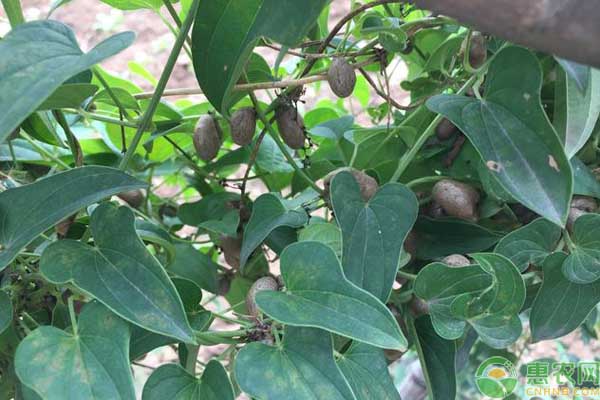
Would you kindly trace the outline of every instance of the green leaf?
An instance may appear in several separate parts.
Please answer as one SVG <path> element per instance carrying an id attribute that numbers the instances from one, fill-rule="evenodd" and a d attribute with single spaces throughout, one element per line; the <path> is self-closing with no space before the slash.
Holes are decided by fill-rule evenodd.
<path id="1" fill-rule="evenodd" d="M 267 37 L 286 46 L 293 46 L 305 36 L 316 21 L 327 0 L 309 0 L 301 2 L 293 0 L 254 0 L 242 2 L 234 0 L 206 0 L 201 3 L 196 18 L 192 35 L 192 50 L 194 69 L 201 88 L 212 105 L 219 111 L 226 114 L 233 102 L 232 87 L 239 79 L 257 41 L 262 37 Z"/>
<path id="2" fill-rule="evenodd" d="M 298 241 L 317 241 L 325 244 L 332 248 L 336 254 L 337 257 L 341 260 L 342 255 L 341 232 L 339 228 L 332 223 L 311 223 L 300 231 L 298 237 Z"/>
<path id="3" fill-rule="evenodd" d="M 544 276 L 542 286 L 535 299 L 531 310 L 530 319 L 532 334 L 532 341 L 537 342 L 543 340 L 554 339 L 568 334 L 581 325 L 600 300 L 600 282 L 589 284 L 577 284 L 567 280 L 560 270 L 567 256 L 565 253 L 555 253 L 546 258 L 543 264 Z"/>
<path id="4" fill-rule="evenodd" d="M 367 203 L 363 200 L 359 186 L 350 172 L 339 172 L 331 182 L 331 199 L 335 216 L 342 232 L 343 255 L 342 262 L 345 276 L 353 283 L 371 293 L 382 301 L 386 301 L 394 283 L 405 238 L 415 222 L 418 211 L 418 204 L 413 192 L 401 184 L 389 183 L 381 187 Z"/>
<path id="5" fill-rule="evenodd" d="M 415 344 L 421 363 L 423 373 L 427 382 L 428 391 L 431 400 L 454 400 L 456 397 L 456 374 L 455 369 L 456 345 L 454 341 L 447 340 L 439 336 L 435 331 L 429 316 L 423 315 L 414 321 L 415 332 L 413 332 L 416 338 Z"/>
<path id="6" fill-rule="evenodd" d="M 501 255 L 490 253 L 476 253 L 470 255 L 478 265 L 474 265 L 457 268 L 450 267 L 443 263 L 435 262 L 428 265 L 419 272 L 414 288 L 416 295 L 428 302 L 433 325 L 437 333 L 442 337 L 450 340 L 459 338 L 463 333 L 467 322 L 475 329 L 485 343 L 494 348 L 506 347 L 517 339 L 521 332 L 521 325 L 518 315 L 525 300 L 525 285 L 518 270 L 511 261 Z"/>
<path id="7" fill-rule="evenodd" d="M 193 282 L 198 288 L 206 290 L 212 293 L 218 293 L 218 265 L 212 261 L 210 257 L 188 244 L 181 243 L 175 245 L 176 255 L 174 263 L 167 268 L 168 272 L 177 277 Z"/>
<path id="8" fill-rule="evenodd" d="M 11 324 L 13 319 L 13 308 L 11 299 L 9 295 L 4 291 L 0 290 L 0 333 L 4 332 Z"/>
<path id="9" fill-rule="evenodd" d="M 0 214 L 2 218 L 0 233 L 0 270 L 4 269 L 16 256 L 21 250 L 43 232 L 80 209 L 111 195 L 144 187 L 147 185 L 118 170 L 106 167 L 94 166 L 88 166 L 74 169 L 47 177 L 29 185 L 7 190 L 0 194 Z"/>
<path id="10" fill-rule="evenodd" d="M 208 195 L 196 202 L 183 204 L 179 209 L 178 216 L 183 223 L 192 226 L 197 226 L 207 221 L 221 218 L 228 212 L 232 210 L 232 202 L 239 201 L 240 197 L 239 194 L 228 192 L 219 192 Z"/>
<path id="11" fill-rule="evenodd" d="M 162 400 L 166 399 L 175 400 L 233 400 L 234 396 L 233 389 L 226 372 L 221 363 L 215 360 L 211 360 L 207 365 L 200 379 L 190 374 L 178 364 L 169 364 L 163 365 L 154 371 L 146 383 L 143 390 L 142 396 L 142 400 Z"/>
<path id="12" fill-rule="evenodd" d="M 564 59 L 556 57 L 557 62 L 559 63 L 569 78 L 573 80 L 577 84 L 577 88 L 582 92 L 586 92 L 589 83 L 590 75 L 590 69 L 588 66 Z"/>
<path id="13" fill-rule="evenodd" d="M 169 233 L 156 224 L 147 220 L 137 219 L 135 221 L 135 229 L 137 234 L 143 241 L 153 243 L 162 247 L 166 251 L 167 265 L 170 265 L 173 261 L 175 257 L 175 247 Z"/>
<path id="14" fill-rule="evenodd" d="M 586 143 L 592 134 L 597 120 L 600 113 L 600 70 L 588 67 L 587 73 L 589 80 L 585 91 L 581 91 L 579 87 L 580 83 L 568 75 L 564 81 L 565 88 L 564 119 L 559 125 L 558 132 L 564 140 L 564 146 L 565 152 L 568 158 L 572 158 Z"/>
<path id="15" fill-rule="evenodd" d="M 76 334 L 49 326 L 42 326 L 36 329 L 21 342 L 15 354 L 15 369 L 20 381 L 46 400 L 61 400 L 75 397 L 81 400 L 92 400 L 135 399 L 135 395 L 128 355 L 129 325 L 98 303 L 89 303 L 83 308 L 78 321 L 78 333 Z"/>
<path id="16" fill-rule="evenodd" d="M 256 342 L 248 344 L 241 349 L 236 358 L 234 366 L 236 380 L 243 391 L 256 398 L 267 400 L 313 400 L 317 398 L 331 400 L 351 400 L 356 399 L 350 387 L 334 361 L 332 337 L 328 333 L 318 329 L 310 328 L 300 328 L 288 326 L 285 331 L 282 347 L 270 346 Z"/>
<path id="17" fill-rule="evenodd" d="M 281 272 L 286 288 L 286 292 L 267 291 L 259 292 L 256 297 L 256 302 L 261 311 L 276 320 L 288 325 L 316 327 L 378 347 L 402 350 L 406 349 L 407 343 L 398 326 L 397 322 L 385 305 L 372 295 L 348 281 L 343 274 L 340 264 L 332 249 L 324 244 L 317 242 L 298 242 L 287 247 L 282 253 L 280 263 Z"/>
<path id="18" fill-rule="evenodd" d="M 350 348 L 338 359 L 337 364 L 351 387 L 357 400 L 400 400 L 400 397 L 391 378 L 385 356 L 382 350 L 366 344 L 358 342 L 352 342 Z"/>
<path id="19" fill-rule="evenodd" d="M 96 85 L 84 83 L 73 83 L 71 84 L 64 84 L 57 88 L 37 109 L 40 110 L 44 110 L 66 108 L 79 108 L 86 99 L 94 95 L 98 88 Z"/>
<path id="20" fill-rule="evenodd" d="M 600 277 L 600 215 L 596 214 L 585 214 L 576 219 L 573 228 L 571 253 L 564 262 L 562 270 L 567 279 L 574 283 L 583 284 L 591 283 L 597 281 Z"/>
<path id="21" fill-rule="evenodd" d="M 540 265 L 547 256 L 554 250 L 561 235 L 561 229 L 557 226 L 549 221 L 542 218 L 539 218 L 534 221 L 510 233 L 500 240 L 495 249 L 495 252 L 504 256 L 511 260 L 521 272 L 526 270 L 530 264 L 536 265 Z"/>
<path id="22" fill-rule="evenodd" d="M 49 97 L 60 85 L 71 77 L 89 68 L 99 62 L 123 50 L 133 42 L 134 34 L 130 32 L 118 34 L 102 42 L 87 53 L 82 52 L 71 29 L 60 22 L 45 20 L 31 22 L 20 25 L 8 33 L 0 43 L 0 59 L 5 60 L 0 66 L 0 91 L 3 95 L 0 101 L 0 107 L 3 111 L 0 117 L 0 142 L 4 141 L 8 135 L 16 129 L 20 123 Z"/>
<path id="23" fill-rule="evenodd" d="M 570 159 L 574 177 L 574 186 L 573 190 L 574 194 L 589 196 L 600 198 L 600 184 L 593 173 L 590 170 L 581 160 L 576 157 Z"/>
<path id="24" fill-rule="evenodd" d="M 485 99 L 481 100 L 457 95 L 438 95 L 429 99 L 426 104 L 431 110 L 447 117 L 464 132 L 476 149 L 493 176 L 517 200 L 540 215 L 561 226 L 565 225 L 572 193 L 572 176 L 570 166 L 558 136 L 549 122 L 540 102 L 540 92 L 542 81 L 542 72 L 537 58 L 528 50 L 518 47 L 509 47 L 500 51 L 491 63 L 486 79 Z"/>
<path id="25" fill-rule="evenodd" d="M 95 248 L 74 240 L 63 240 L 50 244 L 42 255 L 40 262 L 40 271 L 50 282 L 62 284 L 69 282 L 97 299 L 123 318 L 150 331 L 172 337 L 187 343 L 194 343 L 193 332 L 186 318 L 181 300 L 173 284 L 160 264 L 148 251 L 134 230 L 134 215 L 128 207 L 117 207 L 109 203 L 105 203 L 96 208 L 92 215 L 90 225 L 95 244 Z"/>
<path id="26" fill-rule="evenodd" d="M 415 225 L 415 231 L 418 237 L 417 257 L 422 259 L 431 260 L 444 257 L 451 254 L 466 254 L 472 252 L 484 251 L 495 245 L 500 240 L 501 235 L 482 226 L 462 220 L 451 218 L 433 219 L 425 217 L 420 217 Z"/>
<path id="27" fill-rule="evenodd" d="M 271 193 L 267 193 L 260 196 L 253 205 L 251 217 L 247 224 L 244 232 L 242 246 L 240 256 L 240 266 L 243 267 L 252 253 L 276 228 L 284 226 L 295 228 L 305 225 L 308 221 L 307 213 L 303 209 L 297 210 L 289 210 L 285 207 L 280 198 Z"/>

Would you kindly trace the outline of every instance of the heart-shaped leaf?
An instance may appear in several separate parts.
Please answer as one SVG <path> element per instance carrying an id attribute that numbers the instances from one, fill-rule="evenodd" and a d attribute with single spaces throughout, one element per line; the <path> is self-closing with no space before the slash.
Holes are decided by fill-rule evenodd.
<path id="1" fill-rule="evenodd" d="M 431 400 L 450 400 L 456 398 L 456 377 L 455 368 L 456 346 L 454 341 L 444 339 L 437 334 L 428 315 L 424 315 L 414 320 L 414 334 L 416 338 L 416 348 L 419 355 L 424 376 L 427 382 L 428 390 Z"/>
<path id="2" fill-rule="evenodd" d="M 0 333 L 4 332 L 8 328 L 12 322 L 13 316 L 13 308 L 11 299 L 9 295 L 4 291 L 0 290 Z"/>
<path id="3" fill-rule="evenodd" d="M 190 374 L 178 364 L 167 364 L 160 367 L 154 371 L 145 384 L 142 395 L 142 400 L 162 400 L 166 399 L 175 400 L 233 400 L 234 396 L 233 389 L 227 373 L 219 361 L 211 360 L 206 366 L 200 380 Z"/>
<path id="4" fill-rule="evenodd" d="M 52 243 L 43 253 L 40 262 L 40 271 L 49 281 L 60 284 L 70 282 L 83 291 L 90 294 L 123 318 L 150 331 L 172 337 L 184 342 L 191 343 L 195 342 L 193 332 L 186 318 L 181 300 L 173 284 L 160 264 L 148 251 L 134 230 L 134 216 L 131 210 L 125 207 L 117 207 L 109 203 L 105 203 L 96 208 L 92 215 L 90 224 L 96 247 L 72 240 L 63 240 Z"/>
<path id="5" fill-rule="evenodd" d="M 292 397 L 296 400 L 312 400 L 316 398 L 332 400 L 351 400 L 356 399 L 349 385 L 334 361 L 333 354 L 333 345 L 331 335 L 324 331 L 312 328 L 302 328 L 287 326 L 285 332 L 282 347 L 270 346 L 256 342 L 248 344 L 241 349 L 235 360 L 235 377 L 241 389 L 253 397 L 266 400 L 278 400 Z"/>
<path id="6" fill-rule="evenodd" d="M 340 260 L 342 255 L 341 233 L 340 229 L 333 223 L 320 223 L 311 221 L 309 225 L 300 231 L 298 237 L 298 241 L 317 241 L 326 244 L 334 250 L 334 251 Z"/>
<path id="7" fill-rule="evenodd" d="M 0 193 L 0 217 L 2 222 L 0 226 L 0 270 L 4 269 L 16 256 L 20 251 L 40 234 L 73 213 L 86 206 L 111 195 L 144 187 L 146 184 L 118 170 L 106 167 L 96 166 L 86 166 L 64 172 L 39 180 L 32 184 L 7 190 Z"/>
<path id="8" fill-rule="evenodd" d="M 418 243 L 417 254 L 418 258 L 429 260 L 438 259 L 451 254 L 464 254 L 488 250 L 500 240 L 501 234 L 490 230 L 480 225 L 465 221 L 453 218 L 449 218 L 433 219 L 425 217 L 419 217 L 415 226 L 415 231 L 418 237 Z"/>
<path id="9" fill-rule="evenodd" d="M 576 219 L 573 228 L 571 248 L 571 253 L 564 262 L 562 270 L 567 279 L 575 283 L 583 284 L 595 282 L 600 278 L 600 215 L 596 214 L 585 214 Z"/>
<path id="10" fill-rule="evenodd" d="M 359 186 L 351 173 L 343 171 L 333 177 L 330 190 L 334 213 L 342 232 L 343 255 L 342 262 L 345 277 L 353 283 L 371 293 L 382 301 L 386 301 L 394 283 L 405 238 L 415 222 L 418 211 L 418 205 L 415 195 L 403 185 L 395 183 L 389 183 L 380 188 L 367 203 L 363 200 Z"/>
<path id="11" fill-rule="evenodd" d="M 20 381 L 44 399 L 51 400 L 62 400 L 72 398 L 84 400 L 111 400 L 115 399 L 132 400 L 136 399 L 128 356 L 129 330 L 128 324 L 99 303 L 89 303 L 83 309 L 79 317 L 77 333 L 63 331 L 51 326 L 41 326 L 28 335 L 18 346 L 15 356 L 15 370 Z"/>
<path id="12" fill-rule="evenodd" d="M 240 265 L 243 267 L 252 253 L 269 235 L 273 231 L 279 227 L 287 227 L 296 228 L 305 225 L 308 221 L 307 213 L 303 209 L 297 210 L 288 210 L 282 202 L 280 198 L 270 193 L 267 193 L 260 196 L 253 205 L 251 217 L 245 228 L 240 256 Z"/>
<path id="13" fill-rule="evenodd" d="M 477 331 L 483 341 L 490 346 L 496 348 L 505 347 L 516 340 L 521 332 L 521 325 L 518 315 L 525 300 L 525 285 L 518 270 L 511 261 L 501 255 L 490 253 L 477 253 L 471 255 L 477 264 L 458 268 L 452 268 L 443 263 L 436 262 L 428 265 L 420 271 L 415 282 L 415 293 L 428 302 L 433 325 L 437 333 L 445 339 L 457 339 L 462 335 L 467 322 Z"/>
<path id="14" fill-rule="evenodd" d="M 25 118 L 34 111 L 64 82 L 73 76 L 91 67 L 97 63 L 127 48 L 134 41 L 134 34 L 130 32 L 121 33 L 105 40 L 87 53 L 82 52 L 71 29 L 60 22 L 48 20 L 23 23 L 11 31 L 0 42 L 0 57 L 3 61 L 0 65 L 0 92 L 2 96 L 0 102 L 0 142 L 4 141 L 9 134 L 14 131 Z"/>
<path id="15" fill-rule="evenodd" d="M 545 219 L 539 218 L 534 221 L 510 233 L 500 240 L 495 249 L 495 252 L 509 258 L 517 267 L 521 272 L 526 270 L 529 264 L 540 265 L 547 256 L 554 250 L 561 235 L 561 229 L 556 225 Z"/>
<path id="16" fill-rule="evenodd" d="M 586 71 L 584 72 L 588 77 L 588 83 L 585 90 L 581 91 L 579 82 L 568 74 L 561 74 L 560 78 L 557 85 L 561 85 L 557 88 L 557 103 L 554 116 L 555 126 L 559 134 L 563 139 L 565 152 L 568 158 L 572 158 L 586 143 L 592 134 L 595 125 L 600 113 L 600 70 L 588 67 L 585 67 Z"/>
<path id="17" fill-rule="evenodd" d="M 561 337 L 573 331 L 584 321 L 600 300 L 600 281 L 589 284 L 578 284 L 567 280 L 560 270 L 567 255 L 563 253 L 555 253 L 546 258 L 543 264 L 544 279 L 541 287 L 535 299 L 531 310 L 530 319 L 532 334 L 532 340 L 536 342 Z"/>
<path id="18" fill-rule="evenodd" d="M 210 257 L 188 244 L 182 243 L 175 245 L 176 253 L 175 259 L 172 265 L 167 268 L 168 272 L 177 277 L 193 282 L 198 288 L 206 290 L 212 293 L 217 293 L 218 289 L 218 265 L 212 261 Z"/>
<path id="19" fill-rule="evenodd" d="M 581 160 L 576 157 L 570 158 L 570 161 L 574 176 L 574 184 L 573 193 L 578 195 L 591 196 L 596 198 L 600 198 L 600 184 L 588 166 L 585 165 Z"/>
<path id="20" fill-rule="evenodd" d="M 325 244 L 305 241 L 292 244 L 283 251 L 280 262 L 281 272 L 286 288 L 286 292 L 267 291 L 259 292 L 256 297 L 257 304 L 264 313 L 276 320 L 288 325 L 316 327 L 378 347 L 402 350 L 406 349 L 407 343 L 394 317 L 384 304 L 372 295 L 348 281 L 345 277 L 339 262 L 333 250 Z"/>
<path id="21" fill-rule="evenodd" d="M 400 397 L 391 378 L 385 356 L 382 350 L 366 344 L 358 342 L 353 342 L 350 347 L 337 361 L 337 365 L 344 375 L 351 387 L 355 395 L 357 400 L 370 400 L 374 399 L 383 400 L 400 400 Z"/>
<path id="22" fill-rule="evenodd" d="M 64 84 L 59 87 L 38 107 L 38 110 L 46 110 L 64 108 L 76 108 L 80 107 L 84 100 L 94 95 L 98 88 L 96 85 L 85 83 L 67 83 L 69 84 Z"/>
<path id="23" fill-rule="evenodd" d="M 305 36 L 313 25 L 328 0 L 308 0 L 300 2 L 293 0 L 203 0 L 200 5 L 194 25 L 192 36 L 192 50 L 194 69 L 201 88 L 212 105 L 218 110 L 224 113 L 231 107 L 234 99 L 231 92 L 233 86 L 241 76 L 244 67 L 257 41 L 262 37 L 267 37 L 286 46 L 293 46 Z"/>
<path id="24" fill-rule="evenodd" d="M 519 47 L 508 47 L 498 53 L 491 64 L 486 79 L 485 96 L 483 100 L 462 96 L 444 94 L 432 97 L 427 101 L 427 105 L 432 111 L 442 114 L 460 128 L 477 150 L 485 164 L 504 189 L 524 205 L 556 224 L 565 226 L 572 192 L 572 176 L 570 166 L 560 141 L 541 105 L 540 96 L 542 73 L 538 60 L 530 51 Z"/>

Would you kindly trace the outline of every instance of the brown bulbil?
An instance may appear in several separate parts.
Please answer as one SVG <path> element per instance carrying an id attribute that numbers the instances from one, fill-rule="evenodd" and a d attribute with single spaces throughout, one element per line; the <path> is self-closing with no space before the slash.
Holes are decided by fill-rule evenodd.
<path id="1" fill-rule="evenodd" d="M 201 159 L 205 161 L 210 161 L 217 155 L 222 143 L 222 132 L 215 118 L 211 115 L 207 114 L 200 117 L 196 125 L 193 137 L 193 141 L 196 152 Z"/>
<path id="2" fill-rule="evenodd" d="M 479 32 L 473 32 L 471 38 L 471 42 L 469 54 L 469 64 L 474 68 L 478 68 L 482 66 L 485 62 L 487 57 L 487 49 L 485 37 Z"/>
<path id="3" fill-rule="evenodd" d="M 591 212 L 595 212 L 598 207 L 596 200 L 594 198 L 586 196 L 577 196 L 577 195 L 573 197 L 570 207 L 579 209 L 584 211 Z"/>
<path id="4" fill-rule="evenodd" d="M 340 172 L 345 171 L 350 172 L 353 176 L 357 182 L 360 188 L 361 196 L 365 202 L 366 201 L 370 200 L 379 188 L 377 181 L 373 178 L 367 174 L 361 171 L 352 168 L 344 167 L 335 170 L 326 175 L 324 179 L 324 198 L 329 200 L 330 186 L 332 178 Z"/>
<path id="5" fill-rule="evenodd" d="M 417 249 L 417 235 L 412 229 L 408 234 L 403 244 L 403 247 L 406 252 L 410 255 L 410 259 L 412 260 L 416 257 Z"/>
<path id="6" fill-rule="evenodd" d="M 305 139 L 304 123 L 302 117 L 294 107 L 283 104 L 276 108 L 275 113 L 276 120 L 279 132 L 284 142 L 292 149 L 299 149 L 303 148 Z"/>
<path id="7" fill-rule="evenodd" d="M 457 132 L 457 128 L 451 121 L 446 118 L 443 118 L 436 128 L 436 137 L 440 140 L 446 140 L 450 138 Z"/>
<path id="8" fill-rule="evenodd" d="M 277 282 L 273 277 L 267 276 L 257 279 L 253 284 L 249 290 L 246 297 L 246 307 L 249 315 L 257 318 L 259 311 L 255 300 L 257 292 L 266 291 L 276 291 L 280 288 Z"/>
<path id="9" fill-rule="evenodd" d="M 134 190 L 125 192 L 123 192 L 116 195 L 126 203 L 133 208 L 139 208 L 143 204 L 144 198 L 144 193 L 140 190 Z"/>
<path id="10" fill-rule="evenodd" d="M 356 82 L 356 74 L 353 67 L 343 58 L 338 57 L 333 60 L 327 75 L 327 80 L 332 91 L 340 98 L 345 98 L 351 95 L 354 89 Z"/>
<path id="11" fill-rule="evenodd" d="M 241 146 L 247 145 L 252 141 L 256 128 L 256 113 L 253 107 L 246 107 L 235 111 L 230 120 L 231 130 L 231 135 L 234 142 L 235 143 Z"/>
<path id="12" fill-rule="evenodd" d="M 470 185 L 460 182 L 448 179 L 444 179 L 436 183 L 432 190 L 432 199 L 441 206 L 447 215 L 475 222 L 478 218 L 477 211 L 477 204 L 479 200 L 479 193 Z"/>
<path id="13" fill-rule="evenodd" d="M 223 254 L 226 262 L 233 268 L 239 268 L 240 264 L 240 255 L 242 243 L 242 239 L 238 237 L 224 236 L 220 238 L 220 246 L 223 251 Z"/>
<path id="14" fill-rule="evenodd" d="M 429 307 L 427 303 L 423 300 L 417 297 L 413 297 L 409 304 L 409 307 L 411 311 L 415 317 L 429 313 Z"/>
<path id="15" fill-rule="evenodd" d="M 573 196 L 572 202 L 570 207 L 566 226 L 569 231 L 572 231 L 575 221 L 580 217 L 588 213 L 596 212 L 598 208 L 597 202 L 594 198 L 586 196 Z"/>
<path id="16" fill-rule="evenodd" d="M 460 267 L 467 266 L 471 264 L 470 260 L 464 256 L 460 254 L 453 254 L 447 256 L 442 259 L 442 262 L 446 264 L 450 267 Z"/>

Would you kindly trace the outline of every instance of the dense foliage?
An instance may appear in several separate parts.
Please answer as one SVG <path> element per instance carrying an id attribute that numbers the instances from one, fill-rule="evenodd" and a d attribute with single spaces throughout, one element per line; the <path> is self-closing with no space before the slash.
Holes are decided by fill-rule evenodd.
<path id="1" fill-rule="evenodd" d="M 350 13 L 333 20 L 328 0 L 180 0 L 101 0 L 128 13 L 147 8 L 162 16 L 176 38 L 160 77 L 151 77 L 151 93 L 99 66 L 101 62 L 130 46 L 134 33 L 118 33 L 83 53 L 71 28 L 54 20 L 24 21 L 18 0 L 1 1 L 13 28 L 0 43 L 0 398 L 39 399 L 135 399 L 133 368 L 150 352 L 167 345 L 177 350 L 178 360 L 156 367 L 138 395 L 143 399 L 233 399 L 242 393 L 257 399 L 400 399 L 387 365 L 417 355 L 431 400 L 474 398 L 473 372 L 484 357 L 500 354 L 516 362 L 526 343 L 555 339 L 579 329 L 584 338 L 595 338 L 600 285 L 600 216 L 596 213 L 600 187 L 597 177 L 600 103 L 600 74 L 592 68 L 518 46 L 460 25 L 457 21 L 392 0 L 353 3 Z M 200 88 L 165 89 L 179 55 L 190 58 Z M 408 70 L 402 83 L 390 81 L 390 74 L 398 67 Z M 204 348 L 219 345 L 208 362 L 196 361 Z M 398 98 L 399 88 L 410 95 L 405 102 Z"/>

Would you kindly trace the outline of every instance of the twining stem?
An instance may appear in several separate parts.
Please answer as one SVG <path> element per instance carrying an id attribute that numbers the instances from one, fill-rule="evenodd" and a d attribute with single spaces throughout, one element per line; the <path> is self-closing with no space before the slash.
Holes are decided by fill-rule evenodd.
<path id="1" fill-rule="evenodd" d="M 163 0 L 163 3 L 173 20 L 178 28 L 181 29 L 182 25 L 182 22 L 177 12 L 173 6 L 170 0 Z M 192 41 L 187 34 L 185 39 L 187 44 L 191 49 L 192 46 Z"/>
<path id="2" fill-rule="evenodd" d="M 300 168 L 298 166 L 296 162 L 283 143 L 262 110 L 258 101 L 254 93 L 250 92 L 249 95 L 259 118 L 273 139 L 288 162 L 300 177 L 306 181 L 312 188 L 320 194 L 323 194 L 323 190 Z"/>
<path id="3" fill-rule="evenodd" d="M 415 280 L 417 277 L 417 275 L 402 271 L 403 270 L 398 270 L 397 275 L 399 277 L 401 277 L 410 280 Z"/>
<path id="4" fill-rule="evenodd" d="M 125 118 L 130 119 L 130 117 L 126 109 L 122 104 L 118 98 L 114 93 L 107 81 L 106 81 L 97 67 L 93 68 L 93 72 L 96 77 L 100 82 L 107 92 L 114 103 Z"/>
<path id="5" fill-rule="evenodd" d="M 25 22 L 25 18 L 24 18 L 20 2 L 19 0 L 2 0 L 2 4 L 10 23 L 11 27 L 13 28 Z"/>
<path id="6" fill-rule="evenodd" d="M 138 145 L 144 133 L 149 127 L 153 116 L 159 103 L 182 48 L 188 33 L 194 20 L 200 0 L 194 0 L 191 6 L 188 14 L 183 24 L 177 37 L 166 64 L 157 84 L 156 89 L 145 112 L 134 136 L 120 164 L 120 169 L 125 170 Z"/>
<path id="7" fill-rule="evenodd" d="M 294 87 L 317 82 L 327 80 L 327 74 L 323 73 L 297 79 L 290 79 L 272 82 L 262 82 L 242 84 L 235 85 L 232 90 L 238 92 L 242 92 L 260 90 Z M 204 93 L 200 88 L 179 88 L 177 89 L 164 90 L 161 97 L 170 96 L 199 95 Z M 369 59 L 351 65 L 356 69 L 372 64 L 378 60 L 373 59 Z M 157 92 L 143 92 L 134 95 L 134 98 L 141 99 L 151 98 Z"/>
<path id="8" fill-rule="evenodd" d="M 432 121 L 423 133 L 419 137 L 409 151 L 402 156 L 395 171 L 390 180 L 392 182 L 396 182 L 404 172 L 410 163 L 411 163 L 418 152 L 425 143 L 435 132 L 437 125 L 441 122 L 444 117 L 439 113 Z M 472 75 L 457 93 L 459 95 L 464 94 L 468 88 L 470 88 L 477 79 L 479 75 Z"/>
<path id="9" fill-rule="evenodd" d="M 35 148 L 35 150 L 43 156 L 56 163 L 62 167 L 66 169 L 72 169 L 69 165 L 65 163 L 57 157 L 50 153 L 45 149 L 41 146 L 32 138 L 25 132 L 21 131 L 20 135 L 29 143 Z"/>
<path id="10" fill-rule="evenodd" d="M 62 109 L 62 111 L 71 114 L 76 114 L 80 115 L 85 118 L 102 122 L 133 128 L 137 128 L 138 124 L 131 122 L 125 121 L 96 113 L 92 113 L 82 109 Z"/>

